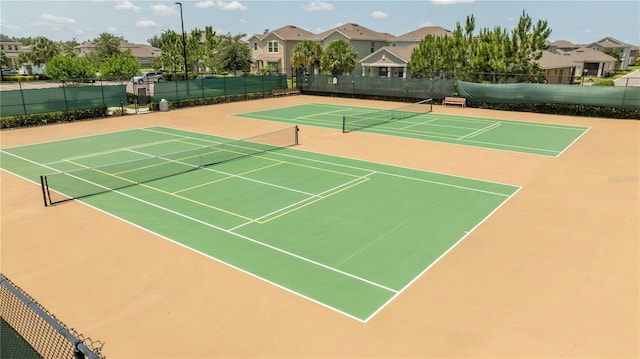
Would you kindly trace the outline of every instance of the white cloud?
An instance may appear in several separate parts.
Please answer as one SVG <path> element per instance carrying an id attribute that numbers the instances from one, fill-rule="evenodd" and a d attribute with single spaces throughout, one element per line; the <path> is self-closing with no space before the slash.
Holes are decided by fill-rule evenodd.
<path id="1" fill-rule="evenodd" d="M 52 15 L 50 14 L 44 14 L 40 16 L 44 23 L 49 24 L 73 24 L 78 22 L 74 19 L 66 17 Z"/>
<path id="2" fill-rule="evenodd" d="M 117 27 L 111 26 L 109 26 L 106 28 L 106 32 L 112 34 L 117 33 L 121 30 Z"/>
<path id="3" fill-rule="evenodd" d="M 302 5 L 304 11 L 312 12 L 315 11 L 330 11 L 334 10 L 334 8 L 333 4 L 326 2 L 321 1 L 317 1 L 313 0 L 315 1 L 310 1 L 309 3 L 305 4 Z"/>
<path id="4" fill-rule="evenodd" d="M 474 0 L 432 0 L 430 1 L 434 4 L 443 5 L 447 5 L 463 3 L 472 3 L 476 1 Z"/>
<path id="5" fill-rule="evenodd" d="M 239 18 L 239 23 L 242 24 L 246 24 L 249 22 L 245 19 L 241 18 L 240 20 Z"/>
<path id="6" fill-rule="evenodd" d="M 141 20 L 137 22 L 136 22 L 135 26 L 139 28 L 146 28 L 155 27 L 159 27 L 159 25 L 155 22 L 151 20 Z"/>
<path id="7" fill-rule="evenodd" d="M 381 19 L 386 18 L 388 17 L 388 13 L 383 12 L 378 10 L 379 11 L 374 11 L 368 14 L 373 18 L 376 19 Z"/>
<path id="8" fill-rule="evenodd" d="M 115 6 L 116 11 L 117 10 L 125 10 L 129 11 L 138 12 L 141 10 L 141 7 L 135 5 L 129 1 L 127 0 L 123 0 Z"/>
<path id="9" fill-rule="evenodd" d="M 195 6 L 199 8 L 203 8 L 216 7 L 223 10 L 247 10 L 248 8 L 244 5 L 237 1 L 236 0 L 227 2 L 228 1 L 217 1 L 208 0 L 199 2 Z"/>
<path id="10" fill-rule="evenodd" d="M 154 15 L 165 16 L 173 15 L 177 15 L 179 12 L 179 8 L 176 4 L 176 6 L 170 6 L 163 4 L 156 4 L 151 6 L 151 10 Z"/>

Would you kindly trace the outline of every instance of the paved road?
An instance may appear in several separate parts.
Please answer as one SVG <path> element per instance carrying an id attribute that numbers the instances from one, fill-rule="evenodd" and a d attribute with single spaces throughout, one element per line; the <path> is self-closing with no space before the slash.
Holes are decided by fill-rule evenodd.
<path id="1" fill-rule="evenodd" d="M 59 82 L 37 81 L 26 81 L 21 83 L 15 82 L 0 82 L 0 91 L 4 91 L 24 89 L 32 89 L 53 88 L 62 86 Z M 126 92 L 131 93 L 137 93 L 138 88 L 146 87 L 148 92 L 147 95 L 153 95 L 153 91 L 154 83 L 151 83 L 143 85 L 134 84 L 131 82 L 126 82 Z M 83 85 L 90 86 L 105 86 L 122 85 L 122 82 L 114 81 L 100 81 L 93 83 L 88 83 Z"/>
<path id="2" fill-rule="evenodd" d="M 623 87 L 640 86 L 640 70 L 637 70 L 633 72 L 622 77 L 618 79 L 614 80 L 614 85 Z"/>

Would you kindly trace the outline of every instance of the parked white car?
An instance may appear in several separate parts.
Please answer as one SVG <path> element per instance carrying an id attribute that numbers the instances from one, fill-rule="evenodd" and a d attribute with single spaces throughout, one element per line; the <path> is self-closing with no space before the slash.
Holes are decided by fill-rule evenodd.
<path id="1" fill-rule="evenodd" d="M 133 77 L 132 80 L 135 83 L 140 84 L 152 82 L 162 82 L 163 80 L 163 76 L 162 72 L 157 72 L 153 71 L 151 72 L 144 72 L 138 75 Z"/>

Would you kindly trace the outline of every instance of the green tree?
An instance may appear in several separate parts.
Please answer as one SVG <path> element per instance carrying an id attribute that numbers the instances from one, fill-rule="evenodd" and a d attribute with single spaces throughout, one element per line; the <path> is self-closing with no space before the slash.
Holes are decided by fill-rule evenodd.
<path id="1" fill-rule="evenodd" d="M 31 46 L 31 60 L 33 64 L 37 65 L 48 64 L 49 61 L 60 53 L 60 51 L 57 44 L 50 40 L 44 37 L 36 37 Z"/>
<path id="2" fill-rule="evenodd" d="M 220 41 L 214 62 L 217 68 L 227 71 L 232 72 L 237 76 L 237 71 L 248 71 L 252 63 L 251 51 L 247 45 L 241 42 L 241 39 L 247 35 L 240 33 L 242 34 L 233 35 L 229 34 L 220 36 Z"/>
<path id="3" fill-rule="evenodd" d="M 4 51 L 0 50 L 0 66 L 8 66 L 9 64 L 9 60 L 7 56 Z"/>
<path id="4" fill-rule="evenodd" d="M 182 46 L 182 39 L 181 35 L 172 30 L 165 30 L 158 39 L 153 39 L 154 45 L 162 50 L 162 55 L 154 59 L 154 68 L 159 69 L 163 68 L 174 74 L 176 73 L 183 63 Z"/>
<path id="5" fill-rule="evenodd" d="M 233 72 L 236 76 L 238 71 L 249 71 L 252 62 L 250 49 L 245 44 L 238 42 L 232 42 L 230 43 L 223 43 L 220 50 L 217 54 L 217 59 L 216 63 L 219 64 L 220 68 L 226 71 Z"/>
<path id="6" fill-rule="evenodd" d="M 464 28 L 458 23 L 451 37 L 434 37 L 430 35 L 424 38 L 412 52 L 411 61 L 411 67 L 415 77 L 426 77 L 433 76 L 440 71 L 455 74 L 461 71 L 467 73 L 466 79 L 473 81 L 497 81 L 499 76 L 504 77 L 509 73 L 523 74 L 527 76 L 519 78 L 529 81 L 540 81 L 543 73 L 535 61 L 540 59 L 545 48 L 545 42 L 551 32 L 546 21 L 538 21 L 534 26 L 530 17 L 523 12 L 517 26 L 512 30 L 511 35 L 505 30 L 499 27 L 492 29 L 482 29 L 478 36 L 474 36 L 475 20 L 474 16 L 468 16 Z"/>
<path id="7" fill-rule="evenodd" d="M 436 71 L 440 68 L 439 55 L 439 48 L 435 35 L 429 34 L 424 38 L 412 52 L 410 63 L 414 78 L 429 78 L 433 76 Z"/>
<path id="8" fill-rule="evenodd" d="M 534 26 L 532 19 L 523 11 L 517 26 L 511 31 L 511 48 L 509 53 L 512 57 L 510 59 L 508 71 L 513 73 L 530 75 L 527 77 L 532 79 L 543 74 L 543 71 L 538 66 L 537 62 L 542 56 L 543 50 L 547 48 L 546 42 L 552 30 L 548 28 L 548 21 L 539 20 Z"/>
<path id="9" fill-rule="evenodd" d="M 619 71 L 620 69 L 621 64 L 622 56 L 621 52 L 617 49 L 613 48 L 604 48 L 602 52 L 616 59 L 615 67 L 615 71 Z"/>
<path id="10" fill-rule="evenodd" d="M 89 60 L 95 68 L 101 68 L 102 63 L 113 56 L 121 53 L 120 46 L 123 39 L 108 33 L 101 33 L 97 38 L 93 40 L 95 43 L 95 49 L 87 56 Z"/>
<path id="11" fill-rule="evenodd" d="M 293 49 L 291 61 L 292 65 L 297 68 L 306 71 L 306 73 L 313 73 L 313 69 L 317 66 L 319 66 L 322 55 L 322 46 L 316 41 L 306 39 L 301 42 Z"/>
<path id="12" fill-rule="evenodd" d="M 330 43 L 325 49 L 321 57 L 321 68 L 324 73 L 329 73 L 333 75 L 340 75 L 351 72 L 355 68 L 357 61 L 357 53 L 353 47 L 345 40 L 340 39 Z"/>
<path id="13" fill-rule="evenodd" d="M 29 75 L 33 75 L 33 66 L 32 53 L 30 52 L 24 52 L 19 54 L 17 60 L 19 65 L 21 66 L 25 66 Z"/>
<path id="14" fill-rule="evenodd" d="M 60 54 L 63 55 L 74 56 L 76 55 L 75 50 L 74 48 L 79 45 L 79 43 L 75 38 L 70 41 L 67 41 L 60 44 Z"/>
<path id="15" fill-rule="evenodd" d="M 202 49 L 200 57 L 200 64 L 209 71 L 215 71 L 216 67 L 216 62 L 215 55 L 218 50 L 219 45 L 220 41 L 216 35 L 216 33 L 211 26 L 206 26 L 204 33 L 204 44 L 202 44 Z"/>
<path id="16" fill-rule="evenodd" d="M 45 71 L 45 75 L 53 79 L 70 82 L 77 82 L 92 78 L 95 73 L 95 69 L 86 57 L 68 56 L 59 55 L 52 58 L 47 64 Z"/>
<path id="17" fill-rule="evenodd" d="M 114 79 L 122 82 L 127 81 L 133 76 L 139 73 L 140 67 L 138 60 L 128 51 L 126 52 L 114 55 L 105 61 L 99 69 L 101 77 L 107 79 Z"/>

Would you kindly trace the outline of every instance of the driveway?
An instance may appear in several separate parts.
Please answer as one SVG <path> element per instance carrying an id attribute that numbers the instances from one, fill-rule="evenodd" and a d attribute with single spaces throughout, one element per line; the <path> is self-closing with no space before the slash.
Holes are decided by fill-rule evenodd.
<path id="1" fill-rule="evenodd" d="M 614 81 L 614 85 L 617 86 L 625 87 L 640 86 L 640 70 L 637 70 L 633 72 L 615 80 Z"/>

